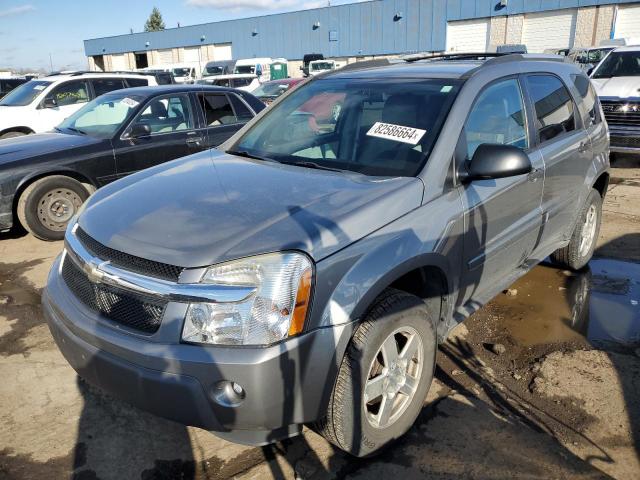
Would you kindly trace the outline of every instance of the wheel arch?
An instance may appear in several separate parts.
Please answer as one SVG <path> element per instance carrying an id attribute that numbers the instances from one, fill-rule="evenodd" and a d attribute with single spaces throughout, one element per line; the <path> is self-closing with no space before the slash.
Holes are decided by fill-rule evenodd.
<path id="1" fill-rule="evenodd" d="M 0 131 L 0 137 L 5 134 L 7 133 L 14 132 L 18 132 L 23 133 L 27 135 L 36 133 L 35 132 L 35 131 L 29 127 L 25 126 L 13 126 Z"/>
<path id="2" fill-rule="evenodd" d="M 592 188 L 596 189 L 600 194 L 601 198 L 604 199 L 606 195 L 610 179 L 610 175 L 608 172 L 604 172 L 598 176 L 594 183 L 593 182 Z"/>
<path id="3" fill-rule="evenodd" d="M 40 179 L 56 175 L 69 177 L 81 183 L 91 195 L 97 188 L 96 184 L 89 177 L 74 170 L 57 168 L 43 171 L 35 172 L 22 179 L 19 183 L 14 194 L 12 210 L 14 219 L 19 222 L 17 212 L 17 210 L 20 198 L 27 187 Z"/>

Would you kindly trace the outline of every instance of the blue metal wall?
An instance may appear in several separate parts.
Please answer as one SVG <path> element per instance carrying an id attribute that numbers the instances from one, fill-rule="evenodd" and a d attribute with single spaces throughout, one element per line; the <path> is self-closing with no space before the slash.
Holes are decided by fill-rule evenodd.
<path id="1" fill-rule="evenodd" d="M 305 53 L 319 53 L 334 57 L 399 53 L 421 51 L 441 51 L 445 49 L 447 21 L 597 5 L 637 2 L 639 0 L 508 0 L 506 7 L 500 8 L 498 0 L 375 0 L 366 2 L 212 23 L 169 29 L 160 32 L 140 33 L 85 40 L 85 52 L 87 56 L 200 45 L 205 44 L 232 43 L 233 58 L 264 57 L 284 57 L 288 59 L 301 59 Z M 337 31 L 337 41 L 329 41 L 329 31 Z M 401 19 L 394 17 L 401 12 Z M 320 28 L 313 27 L 319 21 Z"/>

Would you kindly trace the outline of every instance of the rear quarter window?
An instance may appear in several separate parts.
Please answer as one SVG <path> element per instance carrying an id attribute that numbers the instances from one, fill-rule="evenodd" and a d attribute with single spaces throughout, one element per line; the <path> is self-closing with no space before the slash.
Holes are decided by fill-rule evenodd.
<path id="1" fill-rule="evenodd" d="M 573 74 L 571 77 L 575 87 L 579 93 L 587 112 L 584 118 L 584 125 L 587 126 L 593 125 L 601 122 L 598 100 L 593 87 L 589 79 L 583 74 Z"/>
<path id="2" fill-rule="evenodd" d="M 142 78 L 138 79 L 139 78 L 127 78 L 126 81 L 129 87 L 135 87 L 148 86 L 148 82 L 146 79 Z"/>

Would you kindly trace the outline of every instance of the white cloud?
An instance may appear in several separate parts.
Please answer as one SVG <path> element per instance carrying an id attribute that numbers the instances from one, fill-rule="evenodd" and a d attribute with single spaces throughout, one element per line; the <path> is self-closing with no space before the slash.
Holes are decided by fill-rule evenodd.
<path id="1" fill-rule="evenodd" d="M 36 10 L 36 8 L 32 5 L 29 4 L 21 6 L 15 7 L 3 10 L 0 10 L 0 17 L 4 17 L 21 14 Z"/>
<path id="2" fill-rule="evenodd" d="M 292 0 L 186 0 L 186 4 L 189 6 L 209 8 L 215 8 L 223 10 L 246 10 L 250 9 L 259 10 L 273 10 L 298 9 L 306 9 L 327 6 L 328 2 L 325 0 L 312 0 L 308 1 Z"/>

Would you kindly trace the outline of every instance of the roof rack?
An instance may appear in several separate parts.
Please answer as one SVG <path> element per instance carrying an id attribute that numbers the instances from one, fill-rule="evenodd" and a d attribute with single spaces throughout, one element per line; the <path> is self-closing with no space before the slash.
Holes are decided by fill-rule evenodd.
<path id="1" fill-rule="evenodd" d="M 351 63 L 345 65 L 334 71 L 339 72 L 349 70 L 354 70 L 368 68 L 384 66 L 390 65 L 392 63 L 386 58 L 379 58 L 370 60 L 358 61 Z"/>
<path id="2" fill-rule="evenodd" d="M 409 63 L 422 60 L 447 61 L 464 60 L 487 60 L 493 58 L 505 56 L 510 54 L 505 53 L 485 52 L 480 52 L 474 53 L 452 53 L 431 55 L 429 54 L 417 54 L 409 55 L 400 58 Z"/>

